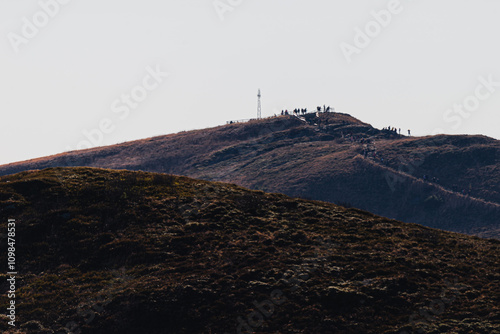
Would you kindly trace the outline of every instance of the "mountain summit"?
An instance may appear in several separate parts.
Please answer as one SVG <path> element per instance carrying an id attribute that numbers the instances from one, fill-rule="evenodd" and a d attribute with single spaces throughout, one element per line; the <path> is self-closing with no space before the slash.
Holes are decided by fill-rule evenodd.
<path id="1" fill-rule="evenodd" d="M 51 167 L 82 166 L 149 171 L 183 175 L 213 181 L 224 181 L 259 190 L 283 193 L 292 196 L 326 201 L 359 208 L 387 217 L 437 228 L 488 237 L 500 238 L 500 144 L 497 140 L 482 136 L 461 135 L 457 136 L 443 135 L 420 137 L 404 136 L 390 127 L 380 130 L 349 115 L 340 113 L 309 113 L 301 116 L 281 116 L 174 134 L 81 151 L 75 151 L 49 157 L 0 166 L 0 175 L 13 174 L 21 171 Z"/>

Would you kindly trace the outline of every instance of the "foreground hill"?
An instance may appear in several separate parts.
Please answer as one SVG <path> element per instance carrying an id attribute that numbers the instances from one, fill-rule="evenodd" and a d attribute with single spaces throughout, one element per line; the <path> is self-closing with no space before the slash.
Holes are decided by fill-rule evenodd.
<path id="1" fill-rule="evenodd" d="M 5 232 L 7 217 L 17 220 L 16 242 L 17 262 L 17 333 L 149 333 L 384 333 L 500 333 L 500 306 L 499 242 L 395 221 L 355 209 L 348 209 L 327 203 L 293 199 L 283 195 L 246 190 L 237 186 L 159 174 L 80 168 L 57 168 L 34 172 L 26 172 L 0 178 L 0 227 Z M 0 322 L 2 333 L 13 333 L 4 315 Z M 6 294 L 0 295 L 0 308 L 5 310 L 8 302 Z M 2 291 L 7 291 L 6 275 L 2 273 L 0 282 Z M 7 248 L 3 239 L 1 249 Z"/>
<path id="2" fill-rule="evenodd" d="M 379 130 L 348 115 L 336 113 L 306 114 L 302 119 L 290 116 L 279 117 L 163 136 L 106 147 L 68 153 L 0 167 L 0 175 L 10 174 L 26 170 L 62 166 L 85 166 L 170 173 L 215 181 L 224 181 L 255 189 L 353 206 L 388 217 L 442 229 L 489 237 L 500 238 L 500 143 L 496 140 L 481 136 L 457 136 L 405 137 L 388 130 Z"/>

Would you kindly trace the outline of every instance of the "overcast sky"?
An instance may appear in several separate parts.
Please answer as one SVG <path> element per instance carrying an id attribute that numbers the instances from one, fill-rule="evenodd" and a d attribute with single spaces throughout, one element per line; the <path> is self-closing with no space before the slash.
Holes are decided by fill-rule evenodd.
<path id="1" fill-rule="evenodd" d="M 500 0 L 387 1 L 293 0 L 134 0 L 40 0 L 5 0 L 0 2 L 0 108 L 0 163 L 13 162 L 95 145 L 106 145 L 175 132 L 224 124 L 229 121 L 256 117 L 257 89 L 262 91 L 263 117 L 298 107 L 311 109 L 326 104 L 378 127 L 395 126 L 416 135 L 439 133 L 456 134 L 482 134 L 499 139 L 500 135 L 500 19 Z"/>

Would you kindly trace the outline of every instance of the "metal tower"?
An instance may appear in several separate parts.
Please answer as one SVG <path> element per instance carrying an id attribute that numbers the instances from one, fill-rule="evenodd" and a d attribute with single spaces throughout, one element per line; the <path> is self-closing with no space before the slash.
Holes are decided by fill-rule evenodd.
<path id="1" fill-rule="evenodd" d="M 259 88 L 258 93 L 258 98 L 257 115 L 257 119 L 261 119 L 261 93 Z"/>

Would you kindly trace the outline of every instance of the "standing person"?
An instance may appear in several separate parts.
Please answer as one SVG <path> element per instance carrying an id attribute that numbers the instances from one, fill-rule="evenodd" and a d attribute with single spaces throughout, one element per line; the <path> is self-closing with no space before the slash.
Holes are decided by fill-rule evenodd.
<path id="1" fill-rule="evenodd" d="M 408 131 L 408 136 L 411 136 L 411 132 L 409 128 Z"/>

